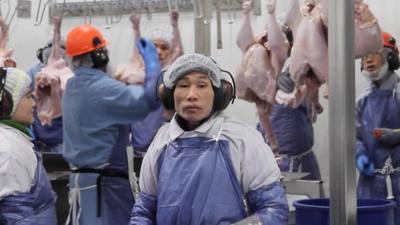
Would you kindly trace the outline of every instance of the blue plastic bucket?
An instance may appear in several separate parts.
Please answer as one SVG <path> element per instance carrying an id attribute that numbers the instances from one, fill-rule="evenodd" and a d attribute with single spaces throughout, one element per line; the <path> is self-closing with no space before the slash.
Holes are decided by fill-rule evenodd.
<path id="1" fill-rule="evenodd" d="M 357 225 L 394 225 L 394 210 L 395 204 L 393 201 L 382 199 L 357 199 Z M 296 225 L 329 225 L 329 199 L 323 198 L 319 199 L 308 199 L 295 201 L 293 204 L 296 209 L 295 215 L 296 219 Z"/>

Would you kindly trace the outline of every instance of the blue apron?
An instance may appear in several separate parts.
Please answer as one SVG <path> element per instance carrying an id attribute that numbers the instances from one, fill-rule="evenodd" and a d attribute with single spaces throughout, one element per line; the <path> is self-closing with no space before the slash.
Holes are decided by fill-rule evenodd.
<path id="1" fill-rule="evenodd" d="M 400 145 L 398 145 L 393 148 L 387 147 L 383 145 L 372 136 L 372 133 L 375 128 L 400 128 L 400 105 L 399 100 L 394 97 L 393 90 L 381 90 L 375 89 L 367 96 L 366 96 L 360 110 L 361 114 L 360 119 L 362 129 L 359 131 L 368 155 L 377 169 L 383 168 L 385 163 L 389 156 L 392 158 L 392 166 L 396 168 L 400 167 Z M 359 198 L 381 198 L 386 199 L 387 195 L 386 179 L 385 175 L 375 173 L 374 176 L 370 176 L 370 177 L 360 174 L 357 191 Z M 400 172 L 396 172 L 390 175 L 392 182 L 393 193 L 397 204 L 395 211 L 395 225 L 400 225 Z"/>
<path id="2" fill-rule="evenodd" d="M 131 143 L 133 147 L 134 151 L 134 156 L 143 158 L 154 137 L 158 130 L 162 125 L 165 121 L 163 115 L 165 107 L 161 106 L 157 109 L 149 112 L 146 117 L 131 124 L 130 128 L 132 136 L 131 139 Z"/>
<path id="3" fill-rule="evenodd" d="M 52 189 L 51 185 L 48 179 L 47 174 L 42 164 L 42 160 L 39 154 L 36 152 L 37 160 L 37 166 L 35 174 L 34 184 L 29 192 L 8 196 L 0 201 L 0 224 L 25 225 L 56 225 L 57 221 L 55 207 L 56 196 Z"/>
<path id="4" fill-rule="evenodd" d="M 157 224 L 170 225 L 231 224 L 247 217 L 246 207 L 243 194 L 231 163 L 229 148 L 229 142 L 222 140 L 213 140 L 209 138 L 200 137 L 192 138 L 177 139 L 168 144 L 158 159 L 157 164 L 158 169 L 157 210 L 156 218 Z"/>
<path id="5" fill-rule="evenodd" d="M 76 179 L 79 184 L 79 190 L 70 190 L 75 195 L 74 204 L 70 211 L 70 221 L 73 225 L 79 217 L 79 225 L 90 225 L 94 224 L 99 225 L 129 224 L 130 215 L 134 202 L 128 176 L 126 148 L 129 141 L 129 137 L 128 126 L 121 125 L 119 129 L 119 134 L 117 142 L 111 153 L 107 166 L 103 168 L 77 168 L 80 172 L 72 174 L 70 178 L 70 182 L 71 188 L 76 188 Z"/>
<path id="6" fill-rule="evenodd" d="M 42 126 L 38 117 L 35 108 L 34 117 L 34 122 L 32 125 L 35 141 L 37 145 L 38 149 L 38 151 L 43 151 L 60 153 L 61 155 L 62 151 L 63 134 L 62 127 L 62 117 L 59 117 L 52 120 L 52 124 L 51 126 L 47 125 Z"/>
<path id="7" fill-rule="evenodd" d="M 314 144 L 314 139 L 312 123 L 311 122 L 307 115 L 307 111 L 306 107 L 302 106 L 295 108 L 278 104 L 274 104 L 269 119 L 278 144 L 278 154 L 283 159 L 278 161 L 278 166 L 282 172 L 309 172 L 310 174 L 302 179 L 317 180 L 321 179 L 318 163 L 314 154 L 311 150 Z"/>

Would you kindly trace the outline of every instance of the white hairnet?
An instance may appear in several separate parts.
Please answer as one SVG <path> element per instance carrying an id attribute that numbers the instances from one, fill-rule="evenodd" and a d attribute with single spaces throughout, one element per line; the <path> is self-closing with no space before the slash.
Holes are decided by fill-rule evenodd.
<path id="1" fill-rule="evenodd" d="M 169 66 L 168 70 L 165 73 L 163 79 L 165 87 L 172 88 L 176 84 L 177 80 L 186 75 L 192 72 L 199 72 L 207 74 L 212 83 L 215 87 L 219 88 L 221 84 L 221 79 L 224 78 L 220 69 L 216 63 L 210 58 L 206 56 L 195 53 L 190 54 L 186 54 L 181 56 L 177 58 L 173 64 Z"/>
<path id="2" fill-rule="evenodd" d="M 161 29 L 155 29 L 151 31 L 151 35 L 150 39 L 153 40 L 162 40 L 168 43 L 169 44 L 171 44 L 172 37 L 170 33 L 165 30 Z"/>
<path id="3" fill-rule="evenodd" d="M 5 84 L 5 89 L 11 94 L 13 102 L 13 108 L 11 112 L 11 116 L 14 113 L 17 106 L 21 98 L 27 94 L 31 89 L 30 90 L 30 85 L 32 81 L 29 75 L 28 75 L 23 71 L 19 69 L 15 68 L 8 67 L 7 72 Z"/>

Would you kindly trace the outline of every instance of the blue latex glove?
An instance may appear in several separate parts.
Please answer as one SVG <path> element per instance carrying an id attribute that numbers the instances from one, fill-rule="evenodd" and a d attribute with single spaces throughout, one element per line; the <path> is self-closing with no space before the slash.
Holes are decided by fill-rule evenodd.
<path id="1" fill-rule="evenodd" d="M 279 89 L 286 93 L 292 93 L 295 87 L 295 83 L 294 82 L 290 77 L 290 76 L 289 72 L 283 72 L 278 76 L 277 83 L 278 89 Z"/>
<path id="2" fill-rule="evenodd" d="M 374 173 L 374 165 L 370 160 L 368 156 L 364 154 L 361 154 L 357 156 L 356 161 L 356 166 L 360 173 L 366 176 L 372 176 Z"/>
<path id="3" fill-rule="evenodd" d="M 160 67 L 159 62 L 159 60 L 157 50 L 152 41 L 148 40 L 149 39 L 140 38 L 136 43 L 136 45 L 141 56 L 142 56 L 145 66 L 156 66 Z"/>
<path id="4" fill-rule="evenodd" d="M 157 99 L 156 95 L 157 83 L 157 79 L 161 72 L 161 68 L 159 60 L 157 51 L 152 41 L 142 38 L 136 43 L 137 48 L 143 59 L 145 68 L 145 80 L 144 85 L 145 97 L 148 101 L 151 110 L 157 109 L 160 105 L 160 103 Z"/>

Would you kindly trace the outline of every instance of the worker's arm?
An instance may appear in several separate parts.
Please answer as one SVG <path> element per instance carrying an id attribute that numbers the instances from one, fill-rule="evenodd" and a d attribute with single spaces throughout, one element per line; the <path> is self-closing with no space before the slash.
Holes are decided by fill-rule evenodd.
<path id="1" fill-rule="evenodd" d="M 282 225 L 287 224 L 288 216 L 288 205 L 283 186 L 280 181 L 281 174 L 271 149 L 264 141 L 259 133 L 254 129 L 248 129 L 240 133 L 235 132 L 231 137 L 232 142 L 231 149 L 233 162 L 237 163 L 236 159 L 240 158 L 240 170 L 238 178 L 241 184 L 243 192 L 247 200 L 248 206 L 249 216 L 242 221 L 238 221 L 234 224 L 266 224 Z M 236 154 L 241 152 L 241 157 Z M 238 137 L 241 141 L 237 142 Z M 244 130 L 244 127 L 239 130 Z"/>
<path id="2" fill-rule="evenodd" d="M 261 224 L 266 225 L 271 224 L 278 225 L 282 225 L 287 224 L 288 214 L 288 205 L 283 186 L 279 181 L 277 181 L 269 185 L 261 187 L 256 190 L 252 191 L 247 194 L 248 203 L 250 210 L 253 214 L 246 218 L 237 222 L 233 225 L 256 225 Z"/>

